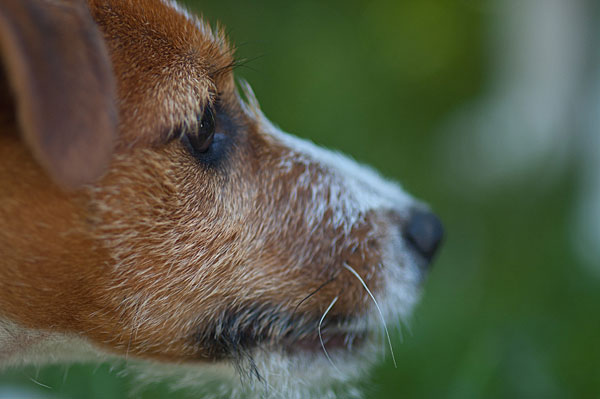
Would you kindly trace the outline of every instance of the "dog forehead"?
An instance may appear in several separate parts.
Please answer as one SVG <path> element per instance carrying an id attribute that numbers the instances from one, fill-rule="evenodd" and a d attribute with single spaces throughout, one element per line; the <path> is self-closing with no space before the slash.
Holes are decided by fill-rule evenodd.
<path id="1" fill-rule="evenodd" d="M 175 2 L 166 0 L 89 0 L 91 12 L 103 33 L 111 58 L 118 88 L 120 119 L 121 143 L 129 147 L 134 143 L 138 145 L 154 145 L 163 143 L 178 126 L 194 122 L 205 105 L 214 100 L 216 95 L 226 95 L 235 91 L 231 69 L 233 62 L 233 50 L 226 41 L 222 31 L 213 31 L 208 24 L 186 11 Z"/>

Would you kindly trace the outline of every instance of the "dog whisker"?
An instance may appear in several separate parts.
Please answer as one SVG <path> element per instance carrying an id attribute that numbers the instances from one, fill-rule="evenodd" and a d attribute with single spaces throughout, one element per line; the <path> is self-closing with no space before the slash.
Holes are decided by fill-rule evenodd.
<path id="1" fill-rule="evenodd" d="M 326 357 L 331 364 L 335 370 L 341 373 L 340 371 L 334 363 L 326 350 L 322 336 L 322 332 L 321 330 L 322 324 L 326 316 L 337 301 L 338 300 L 338 296 L 336 296 L 332 301 L 328 307 L 323 314 L 318 324 L 318 334 L 321 346 L 323 350 Z"/>
<path id="2" fill-rule="evenodd" d="M 50 390 L 52 389 L 52 387 L 41 382 L 37 379 L 37 375 L 36 374 L 36 378 L 30 377 L 29 376 L 29 380 L 35 384 L 44 388 L 46 388 Z"/>
<path id="3" fill-rule="evenodd" d="M 385 319 L 382 311 L 379 305 L 371 291 L 368 287 L 365 282 L 355 270 L 350 266 L 346 262 L 342 265 L 355 276 L 360 282 L 370 297 L 373 301 L 377 309 L 382 321 L 385 333 L 389 346 L 393 362 L 395 368 L 397 368 L 397 365 L 393 350 L 393 348 L 391 340 Z"/>
<path id="4" fill-rule="evenodd" d="M 301 300 L 295 307 L 292 313 L 292 317 L 295 315 L 298 309 L 303 303 L 314 295 L 327 285 L 334 281 L 337 276 L 334 276 L 322 284 L 317 288 Z"/>

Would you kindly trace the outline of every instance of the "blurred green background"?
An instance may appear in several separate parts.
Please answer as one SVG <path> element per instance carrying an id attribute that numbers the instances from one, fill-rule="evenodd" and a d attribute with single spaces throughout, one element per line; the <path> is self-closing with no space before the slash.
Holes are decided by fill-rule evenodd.
<path id="1" fill-rule="evenodd" d="M 235 72 L 250 82 L 267 116 L 285 130 L 346 153 L 379 169 L 383 174 L 401 182 L 408 191 L 427 201 L 445 222 L 448 237 L 426 285 L 426 292 L 409 326 L 393 338 L 398 369 L 389 361 L 380 365 L 361 384 L 370 398 L 600 398 L 600 279 L 581 264 L 570 247 L 570 216 L 579 179 L 577 166 L 568 163 L 561 174 L 549 184 L 543 178 L 543 168 L 492 191 L 472 190 L 461 176 L 453 176 L 452 157 L 443 155 L 447 121 L 461 106 L 483 95 L 489 82 L 487 27 L 495 12 L 491 2 L 458 0 L 364 1 L 198 1 L 186 2 L 212 22 L 220 21 L 238 47 L 238 58 L 250 60 Z M 127 398 L 132 380 L 106 365 L 34 368 L 5 371 L 0 377 L 3 388 L 14 387 L 56 398 Z M 170 393 L 165 386 L 157 385 L 137 398 L 188 397 L 185 392 Z M 474 150 L 467 147 L 459 155 L 468 161 Z"/>

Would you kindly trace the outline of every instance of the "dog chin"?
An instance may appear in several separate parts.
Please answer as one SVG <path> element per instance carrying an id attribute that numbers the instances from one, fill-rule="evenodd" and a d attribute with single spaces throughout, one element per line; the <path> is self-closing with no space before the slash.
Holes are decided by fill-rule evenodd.
<path id="1" fill-rule="evenodd" d="M 406 324 L 414 306 L 419 300 L 423 277 L 419 257 L 413 257 L 404 248 L 393 248 L 394 252 L 403 252 L 403 266 L 398 266 L 398 253 L 390 253 L 389 278 L 380 293 L 374 293 L 377 303 L 373 302 L 368 314 L 337 330 L 323 330 L 320 337 L 316 332 L 314 337 L 297 341 L 283 342 L 269 347 L 260 346 L 232 359 L 227 359 L 205 364 L 168 365 L 156 363 L 135 364 L 134 378 L 139 379 L 138 389 L 142 389 L 153 381 L 164 381 L 166 376 L 170 386 L 175 390 L 182 389 L 195 393 L 204 398 L 245 398 L 250 399 L 257 398 L 297 399 L 310 398 L 364 398 L 359 384 L 374 364 L 386 358 L 395 362 L 388 330 L 396 331 Z"/>
<path id="2" fill-rule="evenodd" d="M 356 383 L 381 356 L 383 345 L 388 345 L 376 334 L 370 334 L 368 338 L 351 348 L 329 348 L 326 356 L 320 346 L 318 351 L 313 348 L 296 348 L 292 351 L 285 349 L 256 349 L 246 357 L 232 361 L 226 360 L 208 364 L 171 366 L 160 363 L 129 364 L 136 379 L 136 389 L 141 390 L 151 387 L 152 381 L 164 381 L 166 376 L 170 387 L 174 390 L 184 389 L 203 398 L 216 399 L 226 398 L 237 399 L 272 398 L 283 399 L 320 398 L 364 398 Z"/>

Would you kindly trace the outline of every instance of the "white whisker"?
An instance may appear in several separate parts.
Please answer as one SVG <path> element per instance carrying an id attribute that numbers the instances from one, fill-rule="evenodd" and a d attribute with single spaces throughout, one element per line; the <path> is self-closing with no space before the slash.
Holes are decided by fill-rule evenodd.
<path id="1" fill-rule="evenodd" d="M 52 389 L 52 387 L 45 384 L 44 384 L 38 380 L 36 379 L 38 378 L 29 377 L 29 380 L 34 383 L 40 386 L 48 389 Z"/>
<path id="2" fill-rule="evenodd" d="M 338 296 L 336 296 L 332 301 L 328 307 L 323 314 L 319 322 L 318 327 L 318 334 L 321 345 L 325 355 L 329 361 L 336 371 L 337 371 L 341 374 L 340 370 L 337 367 L 333 362 L 326 349 L 322 338 L 321 327 L 324 320 L 326 316 L 331 309 L 337 301 L 338 300 Z"/>
<path id="3" fill-rule="evenodd" d="M 389 346 L 393 362 L 395 368 L 397 368 L 397 365 L 393 350 L 392 342 L 390 337 L 385 319 L 380 307 L 374 296 L 364 281 L 358 273 L 350 266 L 346 262 L 342 265 L 349 271 L 358 279 L 373 301 L 378 311 L 382 321 Z"/>

